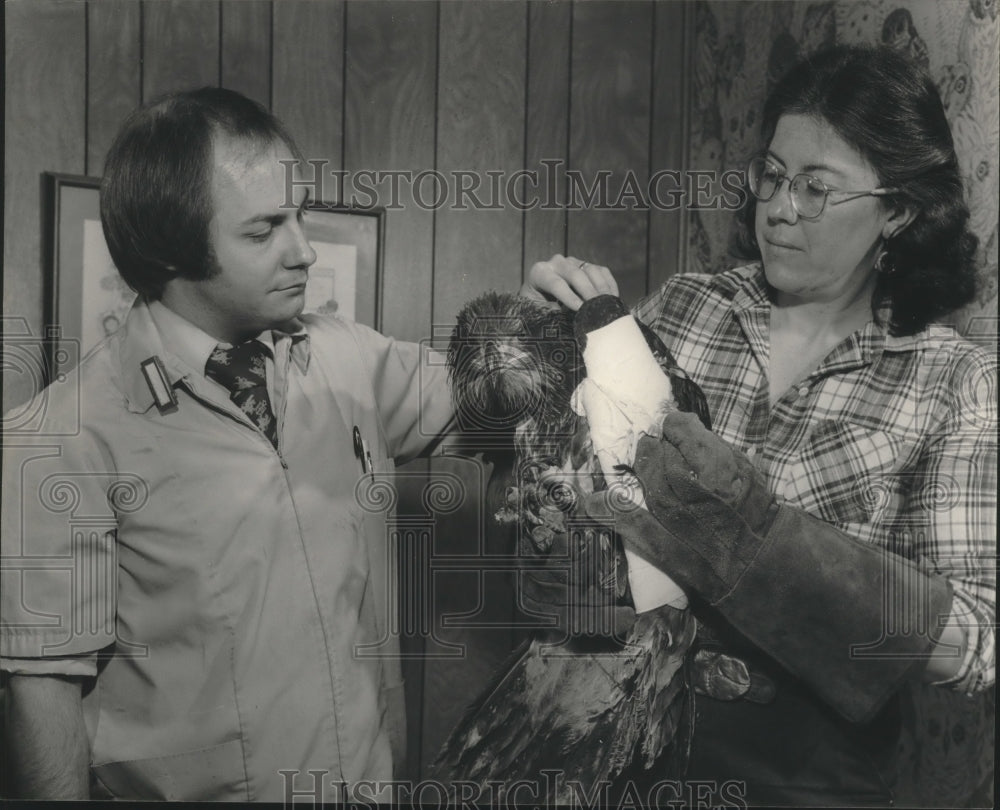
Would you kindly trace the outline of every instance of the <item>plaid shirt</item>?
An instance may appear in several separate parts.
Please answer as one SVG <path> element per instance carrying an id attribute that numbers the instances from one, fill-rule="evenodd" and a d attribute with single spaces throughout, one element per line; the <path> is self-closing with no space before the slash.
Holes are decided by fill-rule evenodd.
<path id="1" fill-rule="evenodd" d="M 709 404 L 715 433 L 751 458 L 779 499 L 819 517 L 858 538 L 903 555 L 947 577 L 954 588 L 953 614 L 968 634 L 967 652 L 957 675 L 946 683 L 969 695 L 995 682 L 995 601 L 997 458 L 997 373 L 995 357 L 959 337 L 951 328 L 934 325 L 911 337 L 892 337 L 872 321 L 837 345 L 814 371 L 791 388 L 771 407 L 768 384 L 770 303 L 759 263 L 716 275 L 674 276 L 637 306 L 635 314 L 661 336 L 681 367 L 702 387 Z"/>

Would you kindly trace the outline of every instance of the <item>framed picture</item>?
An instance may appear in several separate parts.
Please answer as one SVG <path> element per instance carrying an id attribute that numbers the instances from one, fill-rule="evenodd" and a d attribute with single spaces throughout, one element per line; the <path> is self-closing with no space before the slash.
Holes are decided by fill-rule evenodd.
<path id="1" fill-rule="evenodd" d="M 53 173 L 45 173 L 43 195 L 46 321 L 50 327 L 58 327 L 61 341 L 79 341 L 79 352 L 58 352 L 58 341 L 49 342 L 49 380 L 71 369 L 57 363 L 59 357 L 82 357 L 123 323 L 136 295 L 118 274 L 107 248 L 100 220 L 99 203 L 99 178 Z M 318 257 L 311 269 L 306 290 L 305 312 L 335 313 L 377 329 L 381 326 L 381 287 L 384 229 L 384 209 L 356 209 L 317 201 L 308 206 L 304 227 Z"/>
<path id="2" fill-rule="evenodd" d="M 53 377 L 70 370 L 55 361 L 60 357 L 81 358 L 105 337 L 115 332 L 124 321 L 135 295 L 118 273 L 108 251 L 101 226 L 99 207 L 99 178 L 61 174 L 45 173 L 43 198 L 45 225 L 44 245 L 46 258 L 46 319 L 49 326 L 58 328 L 61 341 L 79 341 L 79 354 L 57 352 L 57 341 L 52 341 L 48 368 Z"/>
<path id="3" fill-rule="evenodd" d="M 336 313 L 350 320 L 380 329 L 384 227 L 384 208 L 361 209 L 315 201 L 307 204 L 304 221 L 305 232 L 317 255 L 317 261 L 310 267 L 304 312 Z"/>

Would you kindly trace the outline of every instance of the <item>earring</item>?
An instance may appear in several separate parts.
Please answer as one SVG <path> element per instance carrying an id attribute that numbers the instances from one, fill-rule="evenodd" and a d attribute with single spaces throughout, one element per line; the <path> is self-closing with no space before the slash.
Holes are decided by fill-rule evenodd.
<path id="1" fill-rule="evenodd" d="M 883 247 L 879 251 L 874 262 L 874 267 L 875 271 L 881 274 L 890 275 L 895 272 L 895 268 L 892 262 L 887 249 Z"/>

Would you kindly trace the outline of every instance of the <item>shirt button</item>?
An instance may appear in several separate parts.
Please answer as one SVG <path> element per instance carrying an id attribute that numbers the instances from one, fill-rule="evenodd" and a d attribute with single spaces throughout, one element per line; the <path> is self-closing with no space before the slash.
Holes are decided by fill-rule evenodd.
<path id="1" fill-rule="evenodd" d="M 809 387 L 804 385 L 798 389 L 798 394 L 800 398 L 805 398 L 809 393 Z"/>
<path id="2" fill-rule="evenodd" d="M 748 458 L 752 458 L 755 456 L 756 452 L 756 448 L 752 446 L 747 449 L 745 453 Z"/>

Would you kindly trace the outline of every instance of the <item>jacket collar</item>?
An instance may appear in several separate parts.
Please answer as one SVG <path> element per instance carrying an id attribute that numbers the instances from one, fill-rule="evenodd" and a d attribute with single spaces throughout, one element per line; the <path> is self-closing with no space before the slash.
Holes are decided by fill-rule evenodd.
<path id="1" fill-rule="evenodd" d="M 144 413 L 155 403 L 154 397 L 141 368 L 143 362 L 152 357 L 159 357 L 162 363 L 167 385 L 171 388 L 190 382 L 192 375 L 204 377 L 204 362 L 217 342 L 195 326 L 184 320 L 158 302 L 150 302 L 139 296 L 132 306 L 125 323 L 116 334 L 121 379 L 128 411 Z M 290 358 L 304 375 L 308 369 L 310 352 L 309 337 L 304 325 L 299 319 L 294 319 L 281 327 L 262 334 L 263 341 L 278 356 L 278 346 L 285 341 L 290 341 Z M 158 320 L 151 309 L 161 314 Z M 176 352 L 167 346 L 177 347 Z"/>

